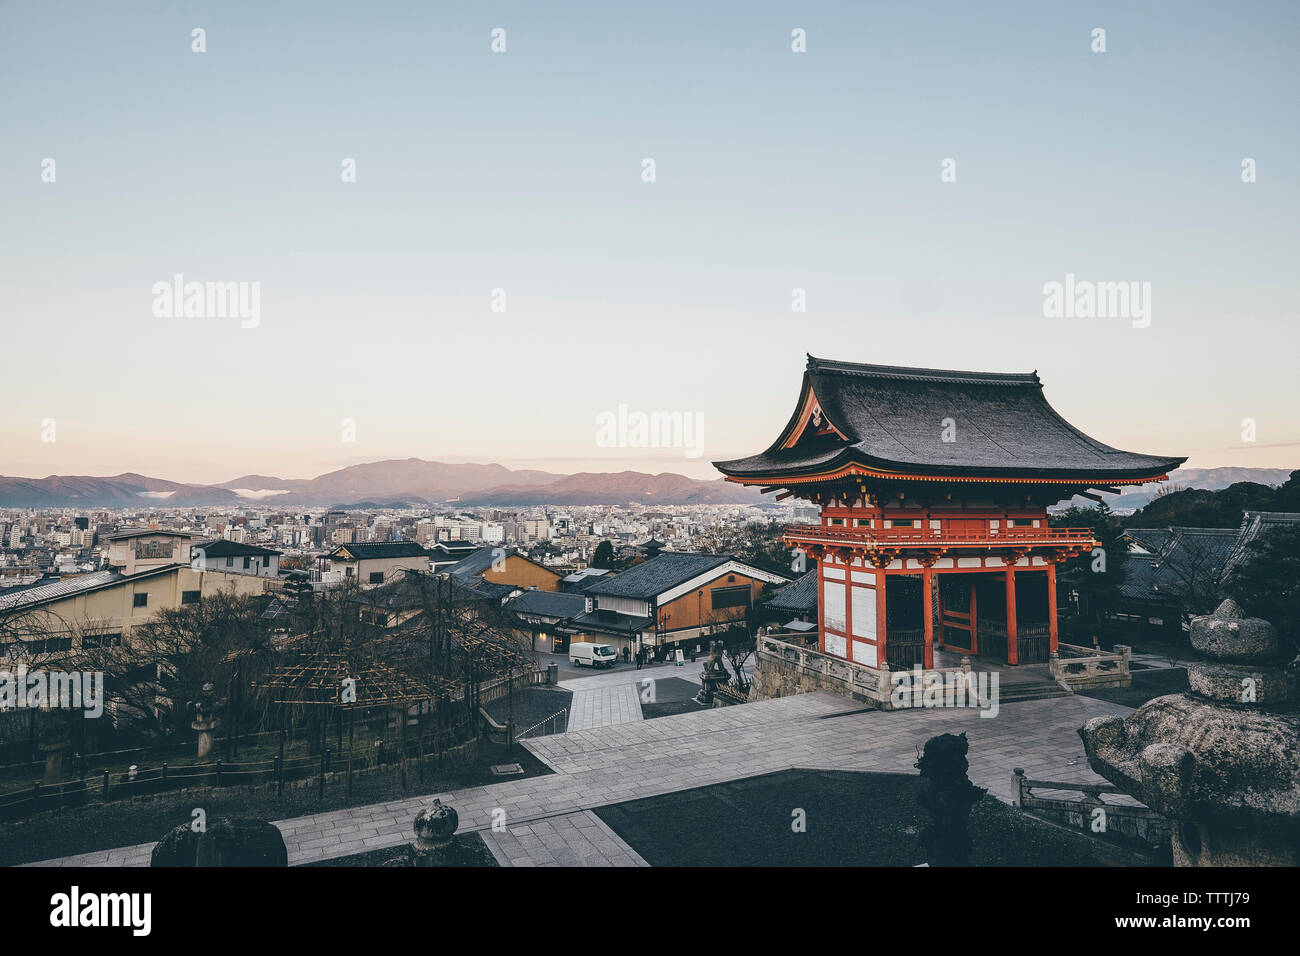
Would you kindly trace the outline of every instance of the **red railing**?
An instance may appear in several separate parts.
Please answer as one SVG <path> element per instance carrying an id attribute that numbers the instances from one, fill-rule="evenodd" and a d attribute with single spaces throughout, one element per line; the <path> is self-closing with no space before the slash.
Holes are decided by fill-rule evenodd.
<path id="1" fill-rule="evenodd" d="M 962 547 L 981 548 L 1049 546 L 1088 546 L 1096 543 L 1091 528 L 1009 527 L 992 530 L 953 530 L 922 528 L 893 528 L 879 529 L 828 527 L 820 525 L 793 525 L 788 527 L 783 536 L 788 541 L 862 549 L 893 548 L 931 549 L 935 547 Z"/>

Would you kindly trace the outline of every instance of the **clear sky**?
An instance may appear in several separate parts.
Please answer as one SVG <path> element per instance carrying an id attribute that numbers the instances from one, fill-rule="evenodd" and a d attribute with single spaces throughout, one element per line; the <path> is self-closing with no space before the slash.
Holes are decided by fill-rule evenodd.
<path id="1" fill-rule="evenodd" d="M 0 24 L 0 475 L 140 473 L 210 483 L 250 472 L 304 478 L 357 461 L 408 456 L 576 471 L 633 469 L 717 476 L 706 463 L 766 448 L 792 412 L 806 353 L 858 362 L 1039 373 L 1055 408 L 1094 437 L 1128 450 L 1191 456 L 1190 466 L 1300 466 L 1299 284 L 1300 3 L 1018 3 L 536 3 L 2 3 Z M 1150 282 L 1150 327 L 1122 318 L 1044 318 L 1044 286 L 1071 273 L 1081 280 Z M 189 281 L 260 282 L 260 319 L 156 317 L 152 287 L 180 273 Z M 702 416 L 701 455 L 598 445 L 596 417 L 618 409 Z M 807 53 L 791 52 L 793 29 L 806 30 Z M 791 311 L 793 288 L 806 289 L 807 312 Z M 206 53 L 191 52 L 193 28 L 206 30 Z M 506 53 L 491 52 L 493 28 L 506 30 Z M 1256 160 L 1257 182 L 1242 183 L 1245 157 Z M 1243 418 L 1256 421 L 1256 442 L 1242 443 Z M 946 158 L 956 159 L 956 182 L 940 181 Z M 341 181 L 346 158 L 356 160 L 356 183 Z M 1106 29 L 1106 52 L 1092 52 L 1096 27 Z M 654 159 L 656 182 L 643 182 L 642 159 Z M 505 312 L 491 311 L 494 289 L 505 290 Z M 53 158 L 56 181 L 42 182 L 43 160 Z"/>

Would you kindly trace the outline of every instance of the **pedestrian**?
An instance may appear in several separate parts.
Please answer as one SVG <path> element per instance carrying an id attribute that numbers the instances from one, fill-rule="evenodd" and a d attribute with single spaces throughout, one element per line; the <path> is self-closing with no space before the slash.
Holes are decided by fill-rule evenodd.
<path id="1" fill-rule="evenodd" d="M 625 664 L 629 662 L 630 658 L 630 652 L 628 646 L 625 645 L 622 649 L 622 656 Z"/>
<path id="2" fill-rule="evenodd" d="M 644 652 L 642 649 L 638 649 L 636 653 L 636 667 L 639 671 L 643 665 Z"/>
<path id="3" fill-rule="evenodd" d="M 691 662 L 694 663 L 696 662 L 700 649 L 699 645 L 697 644 L 692 648 L 691 657 Z"/>

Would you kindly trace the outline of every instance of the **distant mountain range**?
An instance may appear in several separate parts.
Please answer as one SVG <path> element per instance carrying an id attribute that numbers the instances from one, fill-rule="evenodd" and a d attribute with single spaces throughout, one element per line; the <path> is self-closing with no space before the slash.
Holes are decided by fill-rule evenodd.
<path id="1" fill-rule="evenodd" d="M 1106 504 L 1115 511 L 1126 512 L 1136 510 L 1148 504 L 1163 489 L 1197 489 L 1216 491 L 1240 482 L 1252 482 L 1275 487 L 1286 482 L 1293 468 L 1261 468 L 1221 467 L 1217 468 L 1179 468 L 1170 473 L 1168 481 L 1153 485 L 1148 485 L 1117 495 L 1103 495 Z M 1069 503 L 1086 507 L 1095 504 L 1090 500 L 1076 497 Z"/>
<path id="2" fill-rule="evenodd" d="M 511 506 L 553 505 L 700 504 L 748 504 L 772 502 L 755 490 L 721 480 L 699 480 L 672 473 L 650 474 L 636 472 L 559 474 L 529 469 L 513 470 L 498 464 L 452 464 L 412 458 L 354 465 L 310 479 L 287 479 L 251 474 L 215 485 L 187 484 L 130 473 L 110 477 L 54 476 L 37 479 L 0 476 L 0 507 L 64 507 L 125 508 L 151 505 L 232 506 L 256 504 L 321 507 L 419 507 L 445 504 Z M 1168 486 L 1217 490 L 1242 480 L 1278 486 L 1287 480 L 1289 468 L 1222 468 L 1175 470 Z M 1163 485 L 1104 498 L 1113 509 L 1125 511 L 1143 507 Z M 1085 505 L 1092 503 L 1081 497 L 1074 502 Z"/>
<path id="3" fill-rule="evenodd" d="M 764 503 L 758 491 L 720 480 L 695 480 L 671 472 L 654 475 L 636 472 L 560 474 L 528 469 L 513 470 L 498 464 L 452 464 L 412 458 L 354 465 L 310 479 L 287 479 L 251 474 L 215 485 L 187 484 L 130 473 L 110 477 L 52 476 L 38 479 L 0 476 L 0 507 L 68 507 L 125 508 L 152 505 L 214 506 L 263 504 L 326 507 L 377 507 L 426 506 L 449 503 L 468 505 L 625 505 L 632 502 L 667 505 Z"/>

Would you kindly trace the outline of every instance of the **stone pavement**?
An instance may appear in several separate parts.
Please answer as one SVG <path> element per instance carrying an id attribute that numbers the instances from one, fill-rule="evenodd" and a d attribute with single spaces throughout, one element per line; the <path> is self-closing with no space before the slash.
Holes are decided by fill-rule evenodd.
<path id="1" fill-rule="evenodd" d="M 822 692 L 529 739 L 521 742 L 554 770 L 553 774 L 336 811 L 276 822 L 285 835 L 291 866 L 410 842 L 414 815 L 436 796 L 459 811 L 460 832 L 481 831 L 500 861 L 541 863 L 571 861 L 636 865 L 635 853 L 591 831 L 582 810 L 793 768 L 911 772 L 920 746 L 933 734 L 966 731 L 971 743 L 971 779 L 1005 802 L 1012 798 L 1012 767 L 1023 767 L 1030 777 L 1076 782 L 1102 782 L 1087 766 L 1077 730 L 1089 717 L 1131 709 L 1079 696 L 1004 704 L 996 718 L 980 718 L 977 710 L 917 710 L 888 713 L 861 709 L 852 701 Z M 147 865 L 151 843 L 47 861 L 43 865 L 80 866 Z M 490 832 L 503 811 L 509 834 Z"/>
<path id="2" fill-rule="evenodd" d="M 481 836 L 501 866 L 648 866 L 645 860 L 623 841 L 591 810 L 578 812 L 509 828 L 506 832 L 482 831 Z"/>
<path id="3" fill-rule="evenodd" d="M 692 664 L 688 659 L 682 666 L 670 665 L 654 665 L 639 670 L 623 668 L 584 677 L 560 681 L 558 686 L 572 692 L 567 729 L 569 733 L 642 720 L 641 695 L 648 681 L 674 677 L 700 683 L 699 675 L 703 668 L 703 659 Z"/>

